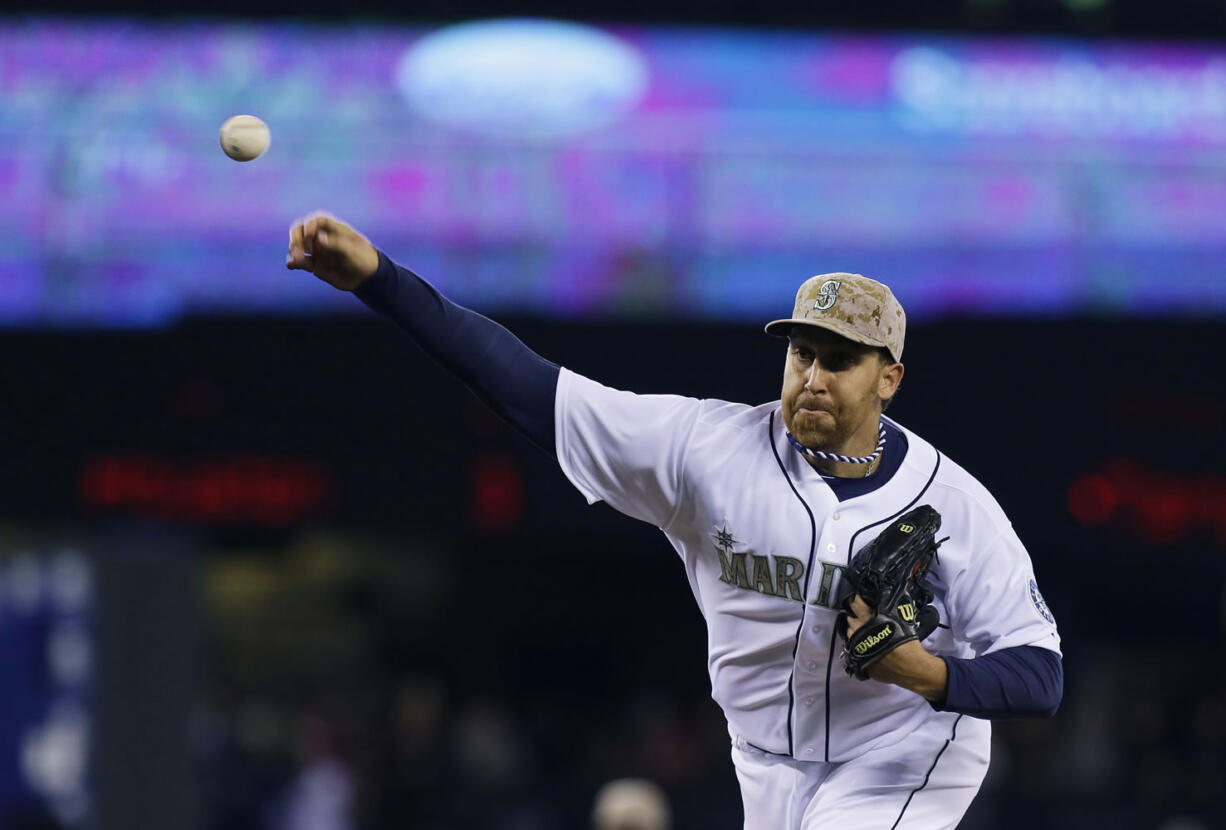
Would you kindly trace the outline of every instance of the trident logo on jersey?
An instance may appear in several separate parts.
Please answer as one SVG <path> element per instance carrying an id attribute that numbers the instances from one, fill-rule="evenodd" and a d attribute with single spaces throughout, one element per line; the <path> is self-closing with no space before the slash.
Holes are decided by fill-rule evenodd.
<path id="1" fill-rule="evenodd" d="M 823 282 L 819 289 L 813 308 L 815 310 L 824 311 L 832 308 L 837 300 L 839 290 L 842 284 L 841 280 L 830 279 Z"/>

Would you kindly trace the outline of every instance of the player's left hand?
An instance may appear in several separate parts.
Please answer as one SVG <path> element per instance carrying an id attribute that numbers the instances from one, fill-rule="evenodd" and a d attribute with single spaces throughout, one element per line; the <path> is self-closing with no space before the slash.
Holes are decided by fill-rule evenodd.
<path id="1" fill-rule="evenodd" d="M 947 690 L 948 670 L 944 661 L 928 653 L 919 642 L 914 640 L 902 644 L 883 656 L 868 668 L 868 674 L 875 681 L 894 684 L 911 690 L 931 701 L 943 701 Z M 857 594 L 852 599 L 847 620 L 847 633 L 848 637 L 874 617 L 873 609 Z"/>

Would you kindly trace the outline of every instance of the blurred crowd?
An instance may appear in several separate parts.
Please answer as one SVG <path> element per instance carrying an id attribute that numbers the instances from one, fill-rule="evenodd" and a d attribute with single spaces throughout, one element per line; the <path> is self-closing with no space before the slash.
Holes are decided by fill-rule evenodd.
<path id="1" fill-rule="evenodd" d="M 423 830 L 542 830 L 595 827 L 598 797 L 605 783 L 627 777 L 654 782 L 664 794 L 677 827 L 736 827 L 739 820 L 739 804 L 721 723 L 700 700 L 694 711 L 681 711 L 681 702 L 646 693 L 617 712 L 556 700 L 459 699 L 449 695 L 437 677 L 406 677 L 392 695 L 382 722 L 356 725 L 325 704 L 295 715 L 288 734 L 274 727 L 272 711 L 253 712 L 249 701 L 227 716 L 214 708 L 201 758 L 210 827 L 270 830 L 357 830 L 361 828 L 419 828 Z M 606 815 L 606 830 L 652 830 L 651 825 L 612 825 Z"/>
<path id="2" fill-rule="evenodd" d="M 258 599 L 228 583 L 252 565 L 222 564 L 213 581 L 214 613 L 226 614 L 226 594 L 243 598 L 244 618 L 217 621 L 212 686 L 201 700 L 193 733 L 208 827 L 229 830 L 579 830 L 597 826 L 598 798 L 608 783 L 634 779 L 629 789 L 659 787 L 673 830 L 739 829 L 742 817 L 724 720 L 702 685 L 663 676 L 657 684 L 621 690 L 617 677 L 634 667 L 611 665 L 586 693 L 515 670 L 511 660 L 453 633 L 425 599 L 412 604 L 420 619 L 387 619 L 378 611 L 405 607 L 379 601 L 379 592 L 396 590 L 387 578 L 359 580 L 366 588 L 355 591 L 353 581 L 372 561 L 350 551 L 334 561 L 324 545 L 293 566 L 279 559 L 276 591 Z M 1061 712 L 1053 719 L 1001 722 L 995 728 L 994 759 L 982 792 L 961 826 L 965 828 L 1151 828 L 1155 830 L 1208 830 L 1226 825 L 1226 672 L 1190 654 L 1176 654 L 1155 638 L 1126 649 L 1073 640 L 1066 655 L 1066 693 Z M 573 660 L 580 675 L 590 675 L 583 654 L 564 652 L 545 655 L 559 678 Z M 311 613 L 297 620 L 275 609 L 288 603 Z M 276 626 L 288 626 L 296 646 L 288 649 Z M 310 574 L 291 589 L 295 572 Z"/>
<path id="3" fill-rule="evenodd" d="M 664 690 L 644 691 L 610 711 L 581 700 L 466 698 L 435 676 L 407 676 L 400 681 L 377 722 L 354 724 L 341 707 L 321 702 L 303 711 L 279 713 L 267 702 L 236 700 L 207 708 L 207 738 L 199 743 L 210 827 L 259 830 L 356 830 L 368 828 L 417 828 L 429 830 L 559 830 L 591 827 L 601 785 L 627 776 L 655 781 L 667 796 L 675 828 L 740 828 L 741 813 L 722 720 L 710 700 L 672 698 Z M 1205 682 L 1193 688 L 1128 683 L 1152 670 L 1137 657 L 1120 657 L 1095 684 L 1074 685 L 1057 719 L 997 724 L 990 775 L 962 828 L 1152 828 L 1156 830 L 1207 830 L 1226 826 L 1226 686 Z"/>

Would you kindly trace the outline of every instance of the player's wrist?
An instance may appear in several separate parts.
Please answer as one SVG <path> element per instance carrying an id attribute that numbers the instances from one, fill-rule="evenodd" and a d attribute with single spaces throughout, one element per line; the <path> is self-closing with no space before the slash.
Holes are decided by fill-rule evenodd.
<path id="1" fill-rule="evenodd" d="M 923 655 L 924 670 L 922 675 L 915 680 L 910 689 L 930 702 L 936 704 L 942 703 L 946 697 L 948 685 L 948 667 L 943 659 L 929 654 L 925 651 Z"/>
<path id="2" fill-rule="evenodd" d="M 939 703 L 945 699 L 948 683 L 948 668 L 944 660 L 929 653 L 917 642 L 913 641 L 899 647 L 884 657 L 869 671 L 874 680 L 893 684 L 909 690 L 934 703 Z"/>
<path id="3" fill-rule="evenodd" d="M 371 243 L 367 242 L 360 248 L 355 260 L 355 269 L 357 277 L 354 287 L 355 290 L 372 277 L 379 271 L 383 264 L 383 258 L 380 253 Z"/>
<path id="4" fill-rule="evenodd" d="M 361 294 L 373 291 L 377 292 L 396 281 L 396 266 L 389 257 L 371 244 L 369 251 L 369 257 L 363 256 L 355 262 L 355 269 L 358 276 L 349 290 Z"/>

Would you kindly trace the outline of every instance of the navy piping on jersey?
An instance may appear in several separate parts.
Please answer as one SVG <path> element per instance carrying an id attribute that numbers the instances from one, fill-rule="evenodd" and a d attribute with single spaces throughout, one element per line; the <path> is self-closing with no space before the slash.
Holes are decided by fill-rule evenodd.
<path id="1" fill-rule="evenodd" d="M 926 774 L 924 780 L 920 786 L 911 791 L 898 816 L 890 830 L 896 830 L 912 800 L 914 795 L 926 787 L 930 779 L 931 774 L 934 770 L 940 758 L 948 747 L 956 738 L 956 731 L 958 724 L 963 716 L 960 714 L 954 722 L 950 738 L 949 738 L 938 752 Z"/>
<path id="2" fill-rule="evenodd" d="M 795 679 L 795 662 L 800 640 L 805 622 L 809 581 L 812 575 L 816 544 L 816 522 L 813 512 L 792 481 L 779 455 L 774 438 L 774 426 L 775 412 L 772 410 L 769 421 L 767 439 L 778 465 L 788 484 L 808 514 L 811 525 L 811 543 L 803 590 L 799 621 L 795 637 L 792 655 L 793 665 L 788 684 L 789 702 L 787 721 L 788 755 L 794 757 L 793 720 L 793 713 L 795 705 L 794 683 Z"/>
<path id="3" fill-rule="evenodd" d="M 835 651 L 838 641 L 838 624 L 840 618 L 836 618 L 836 622 L 831 635 L 831 640 L 828 652 L 828 658 L 825 681 L 825 740 L 824 757 L 827 762 L 829 761 L 829 752 L 831 721 L 831 708 L 830 703 L 832 670 Z"/>
<path id="4" fill-rule="evenodd" d="M 936 462 L 928 480 L 912 500 L 895 514 L 863 527 L 856 531 L 851 537 L 848 547 L 848 562 L 851 559 L 856 538 L 863 532 L 879 525 L 892 521 L 913 507 L 922 497 L 932 484 L 939 469 L 942 455 L 937 451 Z M 833 662 L 833 648 L 827 664 L 827 686 L 829 686 Z M 829 694 L 827 694 L 825 703 L 826 707 L 826 721 L 829 725 L 831 713 L 831 703 Z M 827 728 L 825 746 L 825 761 L 829 762 L 829 742 L 830 732 Z"/>

